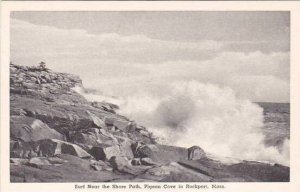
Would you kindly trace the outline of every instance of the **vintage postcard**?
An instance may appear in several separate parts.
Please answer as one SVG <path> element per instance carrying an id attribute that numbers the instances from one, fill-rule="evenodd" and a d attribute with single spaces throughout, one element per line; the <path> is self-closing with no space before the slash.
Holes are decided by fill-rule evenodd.
<path id="1" fill-rule="evenodd" d="M 2 2 L 1 13 L 1 192 L 44 191 L 222 191 L 295 192 L 300 190 L 299 150 L 299 109 L 300 93 L 299 89 L 300 35 L 300 2 L 99 2 L 10 2 Z"/>

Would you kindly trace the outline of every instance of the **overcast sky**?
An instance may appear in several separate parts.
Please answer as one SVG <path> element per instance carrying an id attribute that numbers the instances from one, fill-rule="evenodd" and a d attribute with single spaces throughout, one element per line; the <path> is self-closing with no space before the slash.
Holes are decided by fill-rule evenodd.
<path id="1" fill-rule="evenodd" d="M 194 80 L 229 87 L 236 91 L 238 96 L 248 98 L 254 101 L 289 102 L 289 67 L 290 27 L 289 12 L 201 12 L 195 11 L 193 12 L 12 12 L 11 17 L 11 59 L 14 63 L 22 65 L 35 65 L 41 61 L 45 61 L 50 69 L 57 71 L 74 73 L 80 75 L 84 81 L 85 86 L 100 89 L 111 94 L 125 94 L 143 85 L 145 87 L 162 82 L 170 82 L 180 80 Z"/>

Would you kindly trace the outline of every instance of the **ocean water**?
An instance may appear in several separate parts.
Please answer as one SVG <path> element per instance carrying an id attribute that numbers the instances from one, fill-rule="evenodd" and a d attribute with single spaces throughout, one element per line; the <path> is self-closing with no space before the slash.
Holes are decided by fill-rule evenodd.
<path id="1" fill-rule="evenodd" d="M 265 144 L 268 146 L 275 146 L 280 148 L 284 143 L 285 140 L 290 139 L 290 104 L 288 103 L 263 103 L 261 102 L 256 104 L 263 108 L 264 123 L 263 124 L 263 132 L 265 136 Z"/>
<path id="2" fill-rule="evenodd" d="M 87 92 L 78 88 L 74 90 L 84 95 L 89 101 L 106 101 L 119 105 L 120 108 L 119 113 L 129 118 L 146 127 L 157 137 L 159 142 L 165 144 L 186 147 L 197 145 L 204 149 L 208 154 L 220 159 L 248 160 L 261 161 L 289 165 L 289 104 L 271 103 L 254 103 L 247 99 L 238 97 L 233 89 L 227 87 L 223 87 L 213 84 L 202 83 L 197 81 L 182 81 L 149 86 L 141 86 L 128 94 L 115 94 L 111 96 L 104 95 L 100 92 Z M 118 90 L 118 87 L 110 87 L 114 89 Z"/>

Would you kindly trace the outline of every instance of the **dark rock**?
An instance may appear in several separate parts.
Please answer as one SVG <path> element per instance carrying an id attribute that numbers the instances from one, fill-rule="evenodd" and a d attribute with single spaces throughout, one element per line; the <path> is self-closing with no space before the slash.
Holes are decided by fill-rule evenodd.
<path id="1" fill-rule="evenodd" d="M 118 145 L 114 145 L 100 144 L 100 145 L 93 147 L 92 148 L 89 152 L 96 160 L 109 160 L 111 157 L 116 156 L 120 156 L 121 154 L 121 153 L 120 149 Z"/>
<path id="2" fill-rule="evenodd" d="M 199 161 L 188 161 L 186 160 L 184 161 L 177 162 L 181 165 L 185 167 L 190 169 L 195 170 L 195 171 L 208 176 L 213 176 L 217 177 L 217 171 L 220 170 L 220 167 L 217 165 L 213 163 L 206 164 L 209 162 Z"/>
<path id="3" fill-rule="evenodd" d="M 155 145 L 145 145 L 140 143 L 137 143 L 133 144 L 133 146 L 134 156 L 137 157 L 142 158 L 146 157 L 150 157 L 154 156 L 155 153 L 159 151 L 158 147 Z"/>
<path id="4" fill-rule="evenodd" d="M 138 165 L 142 165 L 141 160 L 140 158 L 135 158 L 131 160 L 131 165 L 137 166 Z"/>
<path id="5" fill-rule="evenodd" d="M 188 149 L 188 160 L 195 160 L 200 159 L 204 157 L 206 157 L 206 155 L 203 149 L 198 146 L 193 146 L 189 148 Z"/>
<path id="6" fill-rule="evenodd" d="M 290 180 L 290 168 L 285 166 L 279 165 L 281 166 L 272 165 L 265 163 L 254 162 L 244 161 L 244 162 L 228 166 L 227 168 L 229 172 L 236 175 L 236 177 L 241 178 L 243 178 L 248 181 L 251 179 L 251 181 L 275 182 L 289 182 Z"/>
<path id="7" fill-rule="evenodd" d="M 78 146 L 73 144 L 67 143 L 61 143 L 61 153 L 64 154 L 68 154 L 76 156 L 83 158 L 90 158 L 91 156 L 85 151 Z"/>
<path id="8" fill-rule="evenodd" d="M 111 117 L 106 117 L 104 120 L 105 124 L 108 126 L 113 126 L 114 124 L 115 118 Z"/>
<path id="9" fill-rule="evenodd" d="M 102 166 L 101 166 L 97 164 L 91 164 L 91 168 L 95 170 L 96 171 L 102 171 L 103 170 Z"/>
<path id="10" fill-rule="evenodd" d="M 170 146 L 164 145 L 144 145 L 140 143 L 137 143 L 133 145 L 132 146 L 135 158 L 136 157 L 143 158 L 148 157 L 155 161 L 155 162 L 162 163 L 175 162 L 177 161 L 186 160 L 188 156 L 188 153 L 187 149 L 179 147 Z"/>
<path id="11" fill-rule="evenodd" d="M 168 164 L 160 166 L 155 166 L 147 170 L 142 174 L 137 177 L 140 178 L 154 181 L 167 182 L 208 182 L 212 180 L 212 178 L 210 177 L 186 168 L 174 162 Z"/>
<path id="12" fill-rule="evenodd" d="M 79 106 L 73 105 L 73 106 L 68 103 L 62 102 L 51 102 L 51 107 L 49 107 L 48 103 L 44 101 L 40 100 L 22 97 L 14 96 L 16 98 L 11 104 L 11 109 L 18 108 L 22 108 L 26 113 L 26 115 L 31 117 L 42 121 L 52 128 L 56 130 L 61 133 L 64 133 L 70 130 L 77 130 L 95 127 L 104 127 L 98 122 L 101 122 L 100 118 L 96 117 L 95 113 L 89 112 L 85 106 Z M 104 117 L 105 113 L 99 112 L 98 111 L 97 116 Z"/>
<path id="13" fill-rule="evenodd" d="M 140 159 L 141 165 L 152 166 L 153 165 L 157 165 L 156 161 L 155 163 L 151 158 L 145 157 L 147 158 L 142 158 Z"/>
<path id="14" fill-rule="evenodd" d="M 77 145 L 62 141 L 54 139 L 46 139 L 44 140 L 40 140 L 36 142 L 20 142 L 20 141 L 15 144 L 12 151 L 11 152 L 11 157 L 24 158 L 29 158 L 38 156 L 41 157 L 50 157 L 54 156 L 58 154 L 68 154 L 80 157 L 81 158 L 91 158 L 91 155 L 89 154 Z"/>
<path id="15" fill-rule="evenodd" d="M 70 155 L 59 155 L 58 157 L 64 160 L 67 160 L 67 162 L 60 166 L 43 166 L 39 167 L 39 169 L 24 165 L 11 165 L 10 170 L 10 181 L 14 183 L 15 182 L 39 182 L 37 183 L 46 182 L 50 182 L 54 183 L 59 182 L 102 182 L 111 181 L 119 179 L 129 179 L 133 177 L 130 175 L 126 175 L 116 174 L 110 171 L 103 170 L 101 171 L 96 171 L 91 168 L 90 164 L 91 164 L 89 160 L 83 159 Z"/>
<path id="16" fill-rule="evenodd" d="M 49 128 L 46 124 L 39 120 L 32 118 L 24 116 L 11 116 L 10 131 L 11 137 L 15 139 L 20 139 L 23 141 L 36 141 L 44 139 L 53 139 L 64 140 L 64 136 L 56 131 L 56 130 Z"/>
<path id="17" fill-rule="evenodd" d="M 116 105 L 104 102 L 92 102 L 91 105 L 96 108 L 107 111 L 111 113 L 116 113 L 115 110 L 116 109 L 118 109 L 118 105 L 117 107 Z"/>
<path id="18" fill-rule="evenodd" d="M 38 156 L 38 144 L 32 143 L 34 142 L 29 142 L 17 141 L 13 146 L 10 152 L 10 156 L 13 158 L 29 158 Z"/>
<path id="19" fill-rule="evenodd" d="M 256 182 L 261 181 L 280 182 L 284 182 L 289 180 L 289 168 L 284 166 L 278 169 L 273 166 L 269 164 L 256 162 L 249 162 L 245 161 L 240 163 L 235 163 L 230 165 L 224 164 L 218 161 L 215 161 L 207 158 L 203 158 L 199 160 L 189 161 L 180 161 L 179 164 L 185 167 L 202 174 L 206 175 L 210 177 L 215 181 L 226 182 L 230 181 L 231 182 L 242 182 L 247 181 Z"/>
<path id="20" fill-rule="evenodd" d="M 104 130 L 100 130 L 96 128 L 93 128 L 89 129 L 85 129 L 75 133 L 75 134 L 71 136 L 71 140 L 72 142 L 81 146 L 85 149 L 90 149 L 94 146 L 98 146 L 100 144 L 114 145 L 118 144 L 118 142 L 116 138 L 111 134 L 107 132 Z"/>

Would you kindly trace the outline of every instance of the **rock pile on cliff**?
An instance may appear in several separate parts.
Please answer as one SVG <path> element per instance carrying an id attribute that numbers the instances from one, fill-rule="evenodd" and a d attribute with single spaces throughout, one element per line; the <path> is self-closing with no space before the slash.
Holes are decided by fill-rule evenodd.
<path id="1" fill-rule="evenodd" d="M 101 181 L 287 181 L 289 177 L 289 168 L 279 165 L 274 166 L 256 162 L 244 162 L 234 165 L 225 165 L 220 162 L 209 159 L 198 145 L 188 148 L 163 145 L 157 143 L 150 132 L 144 127 L 117 113 L 118 106 L 105 102 L 90 102 L 71 88 L 78 86 L 83 89 L 81 79 L 77 76 L 64 73 L 57 73 L 45 68 L 21 66 L 10 64 L 10 144 L 11 182 L 38 182 Z M 257 173 L 244 173 L 257 167 Z M 259 177 L 261 169 L 265 175 Z"/>

